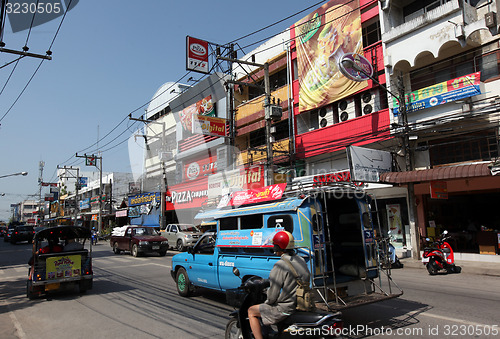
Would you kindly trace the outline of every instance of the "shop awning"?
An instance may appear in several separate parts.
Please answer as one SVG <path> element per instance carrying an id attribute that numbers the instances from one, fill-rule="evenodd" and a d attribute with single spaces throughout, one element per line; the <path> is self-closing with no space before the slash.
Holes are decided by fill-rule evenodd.
<path id="1" fill-rule="evenodd" d="M 413 182 L 424 182 L 438 180 L 444 180 L 466 178 L 477 177 L 492 176 L 491 172 L 488 167 L 489 163 L 480 163 L 476 164 L 472 164 L 455 166 L 449 166 L 430 169 L 401 172 L 387 172 L 380 175 L 380 183 L 390 183 L 397 184 Z"/>

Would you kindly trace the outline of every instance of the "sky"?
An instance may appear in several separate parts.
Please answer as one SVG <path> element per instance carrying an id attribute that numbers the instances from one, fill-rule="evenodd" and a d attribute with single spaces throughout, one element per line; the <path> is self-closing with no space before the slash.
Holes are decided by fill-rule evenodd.
<path id="1" fill-rule="evenodd" d="M 45 55 L 55 36 L 52 48 L 52 61 L 26 57 L 17 62 L 0 68 L 0 220 L 7 221 L 11 215 L 10 205 L 28 199 L 38 199 L 39 162 L 44 161 L 43 182 L 57 182 L 57 166 L 79 166 L 85 171 L 90 170 L 76 154 L 93 154 L 99 148 L 102 152 L 104 172 L 131 172 L 126 141 L 139 125 L 127 119 L 130 113 L 136 118 L 143 114 L 148 103 L 161 85 L 169 81 L 186 83 L 189 76 L 200 78 L 202 74 L 192 73 L 186 76 L 185 41 L 187 35 L 223 45 L 287 18 L 292 17 L 258 33 L 237 41 L 246 53 L 259 46 L 258 42 L 276 35 L 326 2 L 295 0 L 241 2 L 224 0 L 207 1 L 203 0 L 180 1 L 162 0 L 81 0 L 66 15 L 58 33 L 61 17 L 31 29 L 27 45 L 30 53 Z M 3 36 L 6 49 L 21 50 L 28 37 L 28 30 L 14 33 L 7 19 Z M 0 52 L 0 67 L 16 59 L 16 55 Z M 28 176 L 2 176 L 27 171 Z M 49 191 L 45 187 L 42 196 Z"/>

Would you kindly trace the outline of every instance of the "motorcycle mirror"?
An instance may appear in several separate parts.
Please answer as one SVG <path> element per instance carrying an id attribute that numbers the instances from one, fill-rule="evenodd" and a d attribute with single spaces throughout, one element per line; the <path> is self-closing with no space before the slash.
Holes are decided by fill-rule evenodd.
<path id="1" fill-rule="evenodd" d="M 240 273 L 238 269 L 239 268 L 233 267 L 232 271 L 234 275 L 238 277 L 240 276 Z"/>

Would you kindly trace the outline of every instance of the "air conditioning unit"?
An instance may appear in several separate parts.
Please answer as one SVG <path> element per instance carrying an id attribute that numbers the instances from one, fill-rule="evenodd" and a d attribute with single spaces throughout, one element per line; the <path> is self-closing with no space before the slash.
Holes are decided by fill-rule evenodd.
<path id="1" fill-rule="evenodd" d="M 332 105 L 328 105 L 330 106 L 325 106 L 321 107 L 318 111 L 318 122 L 319 128 L 321 128 L 329 126 L 334 124 L 333 108 Z"/>
<path id="2" fill-rule="evenodd" d="M 352 119 L 356 118 L 356 115 L 355 102 L 353 98 L 346 98 L 348 99 L 343 99 L 338 102 L 338 106 L 339 118 L 340 122 L 343 122 Z"/>
<path id="3" fill-rule="evenodd" d="M 372 91 L 367 91 L 361 94 L 361 111 L 363 115 L 370 114 L 370 113 L 379 111 L 381 109 L 380 100 L 380 92 L 377 90 L 370 90 Z"/>

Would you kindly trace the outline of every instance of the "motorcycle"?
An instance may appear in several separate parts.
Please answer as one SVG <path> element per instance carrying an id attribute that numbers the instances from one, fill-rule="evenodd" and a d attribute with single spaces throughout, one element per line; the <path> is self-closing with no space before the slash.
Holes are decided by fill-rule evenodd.
<path id="1" fill-rule="evenodd" d="M 448 273 L 461 273 L 461 267 L 455 265 L 454 260 L 454 253 L 452 248 L 448 241 L 452 237 L 448 235 L 448 231 L 444 231 L 441 236 L 434 243 L 432 247 L 425 247 L 422 258 L 422 263 L 426 266 L 427 270 L 430 275 L 436 275 L 439 271 L 444 270 Z M 426 242 L 430 242 L 430 238 L 426 238 Z"/>
<path id="2" fill-rule="evenodd" d="M 261 325 L 264 338 L 274 339 L 283 338 L 330 338 L 339 337 L 343 329 L 343 325 L 340 312 L 332 313 L 315 310 L 310 312 L 297 311 L 276 325 L 268 326 Z M 265 302 L 266 298 L 265 290 L 269 285 L 269 281 L 255 276 L 243 281 L 241 286 L 235 289 L 228 289 L 226 292 L 227 303 L 237 309 L 230 314 L 230 319 L 226 325 L 225 336 L 226 339 L 236 338 L 251 339 L 253 337 L 248 318 L 248 310 L 250 306 Z M 238 268 L 233 268 L 233 274 L 239 277 L 240 274 Z"/>
<path id="3" fill-rule="evenodd" d="M 98 234 L 94 229 L 91 234 L 91 241 L 92 245 L 96 245 L 98 241 Z"/>
<path id="4" fill-rule="evenodd" d="M 400 262 L 399 258 L 397 257 L 395 248 L 392 244 L 393 239 L 394 241 L 394 236 L 392 236 L 390 230 L 389 232 L 389 237 L 384 241 L 387 241 L 383 243 L 384 248 L 383 246 L 381 253 L 381 258 L 380 263 L 384 263 L 384 267 L 388 267 L 395 268 L 403 268 L 404 264 Z"/>

